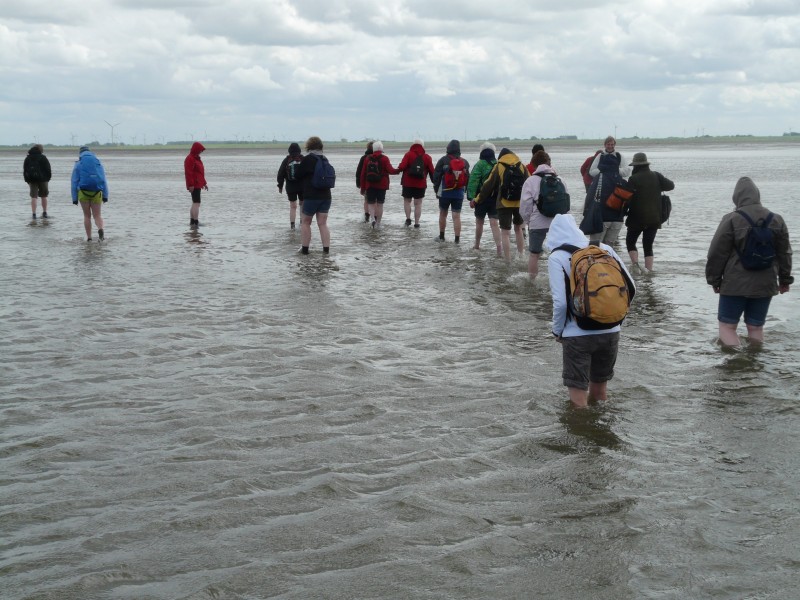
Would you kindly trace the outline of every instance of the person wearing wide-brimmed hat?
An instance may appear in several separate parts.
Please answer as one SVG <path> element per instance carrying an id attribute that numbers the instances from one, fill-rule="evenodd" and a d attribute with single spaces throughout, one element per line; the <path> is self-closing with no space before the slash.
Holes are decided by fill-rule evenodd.
<path id="1" fill-rule="evenodd" d="M 629 166 L 633 167 L 633 172 L 628 181 L 635 191 L 629 206 L 626 222 L 627 229 L 626 240 L 626 245 L 631 261 L 633 270 L 641 270 L 637 245 L 638 237 L 642 236 L 644 256 L 644 269 L 648 272 L 652 271 L 654 263 L 653 245 L 657 232 L 661 227 L 661 192 L 673 190 L 675 186 L 673 182 L 661 174 L 650 169 L 650 164 L 644 151 L 635 154 Z"/>

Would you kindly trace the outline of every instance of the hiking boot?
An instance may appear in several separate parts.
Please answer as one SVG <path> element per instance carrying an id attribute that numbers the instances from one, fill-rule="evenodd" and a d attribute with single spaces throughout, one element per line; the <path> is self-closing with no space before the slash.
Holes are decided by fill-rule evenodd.
<path id="1" fill-rule="evenodd" d="M 34 221 L 37 217 L 36 213 L 32 213 L 32 218 Z"/>
<path id="2" fill-rule="evenodd" d="M 42 218 L 47 219 L 48 217 L 48 216 L 47 212 L 43 212 L 42 214 Z"/>
<path id="3" fill-rule="evenodd" d="M 415 223 L 414 226 L 414 228 L 420 228 L 420 224 L 419 223 Z"/>
<path id="4" fill-rule="evenodd" d="M 408 217 L 405 221 L 405 226 L 408 227 L 412 224 L 412 220 L 409 218 Z"/>
<path id="5" fill-rule="evenodd" d="M 370 217 L 369 213 L 365 213 L 365 217 L 364 222 L 368 222 L 370 221 Z"/>
<path id="6" fill-rule="evenodd" d="M 98 229 L 98 236 L 100 241 L 103 241 L 104 239 L 104 230 L 102 229 Z"/>

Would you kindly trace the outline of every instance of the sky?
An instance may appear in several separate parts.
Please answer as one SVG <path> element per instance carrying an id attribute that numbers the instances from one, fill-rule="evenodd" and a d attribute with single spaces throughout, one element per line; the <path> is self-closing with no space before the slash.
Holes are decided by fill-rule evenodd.
<path id="1" fill-rule="evenodd" d="M 105 143 L 148 144 L 182 140 L 304 140 L 315 134 L 326 140 L 479 140 L 491 137 L 542 138 L 575 135 L 583 139 L 717 135 L 779 135 L 800 128 L 800 3 L 796 0 L 558 0 L 547 2 L 467 0 L 1 0 L 0 5 L 0 145 Z"/>

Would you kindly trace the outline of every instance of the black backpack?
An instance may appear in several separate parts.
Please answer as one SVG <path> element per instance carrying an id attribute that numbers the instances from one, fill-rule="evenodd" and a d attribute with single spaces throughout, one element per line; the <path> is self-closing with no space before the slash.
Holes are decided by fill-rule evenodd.
<path id="1" fill-rule="evenodd" d="M 37 155 L 30 155 L 26 165 L 25 175 L 26 179 L 31 182 L 40 182 L 44 180 L 43 174 L 40 168 L 40 161 L 38 153 Z"/>
<path id="2" fill-rule="evenodd" d="M 418 178 L 425 178 L 425 170 L 424 155 L 419 154 L 407 170 L 407 174 L 411 177 Z"/>
<path id="3" fill-rule="evenodd" d="M 368 156 L 366 170 L 366 180 L 371 183 L 376 183 L 380 181 L 382 177 L 382 172 L 380 162 L 380 155 L 377 156 L 373 155 Z"/>
<path id="4" fill-rule="evenodd" d="M 501 198 L 511 201 L 520 201 L 522 189 L 526 179 L 525 173 L 521 172 L 521 163 L 517 161 L 514 165 L 506 166 L 501 187 Z"/>
<path id="5" fill-rule="evenodd" d="M 286 180 L 292 182 L 298 181 L 298 176 L 297 176 L 301 164 L 301 160 L 292 158 L 286 163 Z"/>
<path id="6" fill-rule="evenodd" d="M 537 209 L 543 216 L 550 217 L 554 217 L 558 214 L 565 214 L 569 212 L 570 208 L 570 196 L 567 192 L 564 184 L 558 176 L 553 173 L 543 173 L 538 175 L 541 179 L 539 196 L 537 200 Z"/>
<path id="7" fill-rule="evenodd" d="M 744 218 L 750 225 L 743 249 L 736 248 L 743 267 L 748 270 L 764 270 L 771 267 L 775 258 L 774 233 L 769 227 L 774 215 L 771 211 L 765 218 L 755 222 L 742 210 L 735 211 Z"/>

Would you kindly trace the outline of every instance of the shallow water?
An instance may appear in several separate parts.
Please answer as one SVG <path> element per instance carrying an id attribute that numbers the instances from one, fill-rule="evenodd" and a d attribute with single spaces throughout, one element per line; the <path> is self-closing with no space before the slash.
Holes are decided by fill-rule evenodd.
<path id="1" fill-rule="evenodd" d="M 74 155 L 48 154 L 54 168 L 49 222 L 30 222 L 20 154 L 0 154 L 0 193 L 6 204 L 0 230 L 2 431 L 0 435 L 0 572 L 5 599 L 482 598 L 792 598 L 800 569 L 798 499 L 799 347 L 795 291 L 772 301 L 764 348 L 727 352 L 716 346 L 716 299 L 702 276 L 707 246 L 740 174 L 752 174 L 768 207 L 784 215 L 796 241 L 798 149 L 766 145 L 646 150 L 654 167 L 676 181 L 673 218 L 656 240 L 657 273 L 638 279 L 639 293 L 625 326 L 609 403 L 586 411 L 570 410 L 560 379 L 560 347 L 550 339 L 546 263 L 537 283 L 528 282 L 523 259 L 506 266 L 489 250 L 471 250 L 475 219 L 465 211 L 461 245 L 437 242 L 436 207 L 428 195 L 421 230 L 405 229 L 398 181 L 388 195 L 384 230 L 376 232 L 365 226 L 353 175 L 358 154 L 331 153 L 339 178 L 330 219 L 333 255 L 323 258 L 315 230 L 310 256 L 298 255 L 299 233 L 289 231 L 286 197 L 277 195 L 273 175 L 283 155 L 238 151 L 204 153 L 210 190 L 203 197 L 200 232 L 188 231 L 188 194 L 182 186 L 182 152 L 99 152 L 109 175 L 112 199 L 105 207 L 107 242 L 84 242 L 80 210 L 69 203 L 68 180 Z M 582 187 L 576 170 L 590 150 L 553 149 L 553 162 L 578 200 Z"/>

